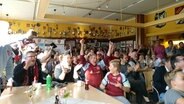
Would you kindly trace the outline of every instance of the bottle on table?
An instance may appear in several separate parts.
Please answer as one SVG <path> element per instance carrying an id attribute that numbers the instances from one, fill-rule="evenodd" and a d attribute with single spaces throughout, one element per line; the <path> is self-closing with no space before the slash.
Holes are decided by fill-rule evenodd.
<path id="1" fill-rule="evenodd" d="M 47 90 L 50 90 L 52 86 L 52 77 L 48 74 L 46 78 L 46 84 Z"/>
<path id="2" fill-rule="evenodd" d="M 85 90 L 89 90 L 89 82 L 88 84 L 89 80 L 85 80 Z"/>

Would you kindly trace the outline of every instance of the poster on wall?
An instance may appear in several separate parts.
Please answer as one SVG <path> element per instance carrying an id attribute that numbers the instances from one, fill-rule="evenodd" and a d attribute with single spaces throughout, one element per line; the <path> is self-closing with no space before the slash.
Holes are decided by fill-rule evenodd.
<path id="1" fill-rule="evenodd" d="M 180 6 L 175 8 L 175 15 L 179 14 L 184 13 L 184 5 Z M 179 19 L 181 20 L 178 20 L 177 19 L 176 24 L 184 24 L 184 19 Z"/>
<path id="2" fill-rule="evenodd" d="M 159 20 L 160 19 L 166 18 L 166 15 L 167 17 L 166 11 L 160 11 L 162 12 L 157 12 L 155 15 L 155 20 Z M 156 28 L 161 28 L 165 26 L 166 24 L 167 23 L 162 23 L 157 25 L 156 24 Z"/>
<path id="3" fill-rule="evenodd" d="M 56 44 L 57 47 L 53 50 L 60 52 L 60 53 L 64 53 L 64 49 L 65 39 L 46 39 L 36 38 L 34 39 L 35 41 L 42 50 L 44 50 L 48 47 L 46 46 L 50 46 L 51 42 L 52 43 Z"/>

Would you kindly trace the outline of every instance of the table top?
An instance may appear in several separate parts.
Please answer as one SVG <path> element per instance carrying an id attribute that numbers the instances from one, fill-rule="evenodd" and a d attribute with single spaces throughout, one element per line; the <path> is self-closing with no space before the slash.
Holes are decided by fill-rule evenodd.
<path id="1" fill-rule="evenodd" d="M 69 91 L 71 92 L 70 99 L 82 99 L 85 101 L 90 101 L 99 102 L 99 104 L 122 104 L 121 102 L 106 94 L 95 88 L 91 86 L 89 86 L 89 90 L 85 90 L 84 85 L 80 86 L 77 85 L 77 83 L 69 83 L 66 87 L 67 91 Z M 23 86 L 21 87 L 13 87 L 11 92 L 10 88 L 5 89 L 0 97 L 0 104 L 30 104 L 30 101 L 27 93 L 26 93 L 29 88 L 28 86 Z M 59 89 L 54 88 L 50 90 L 47 90 L 45 86 L 40 87 L 42 88 L 36 90 L 34 95 L 33 98 L 33 104 L 41 104 L 41 102 L 43 102 L 49 99 L 54 98 L 55 95 L 58 91 Z M 53 104 L 54 104 L 55 100 L 56 99 L 53 99 Z M 83 104 L 85 104 L 84 102 Z M 86 104 L 88 104 L 87 102 Z"/>

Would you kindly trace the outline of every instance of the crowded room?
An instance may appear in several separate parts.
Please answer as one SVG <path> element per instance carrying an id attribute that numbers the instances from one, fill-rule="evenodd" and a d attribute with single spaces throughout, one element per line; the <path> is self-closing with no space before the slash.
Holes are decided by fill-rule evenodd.
<path id="1" fill-rule="evenodd" d="M 0 104 L 184 104 L 184 0 L 0 0 Z"/>

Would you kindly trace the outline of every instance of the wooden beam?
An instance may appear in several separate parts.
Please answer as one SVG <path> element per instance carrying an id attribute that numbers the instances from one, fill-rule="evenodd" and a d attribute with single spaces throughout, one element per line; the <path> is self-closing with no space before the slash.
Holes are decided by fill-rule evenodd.
<path id="1" fill-rule="evenodd" d="M 97 8 L 92 8 L 84 7 L 73 5 L 63 5 L 56 3 L 50 3 L 50 5 L 53 5 L 62 7 L 66 7 L 80 9 L 84 9 L 94 11 L 98 11 L 107 12 L 120 14 L 131 15 L 136 16 L 134 15 L 138 15 L 133 13 L 128 13 L 115 10 L 99 9 Z"/>
<path id="2" fill-rule="evenodd" d="M 50 19 L 59 20 L 63 20 L 73 22 L 83 23 L 96 24 L 112 25 L 124 26 L 137 27 L 143 27 L 143 24 L 141 23 L 129 23 L 120 21 L 108 20 L 101 19 L 87 18 L 82 17 L 70 16 L 56 15 L 46 14 L 45 17 L 45 19 Z"/>
<path id="3" fill-rule="evenodd" d="M 51 0 L 38 0 L 37 11 L 36 19 L 44 19 L 44 17 L 48 8 L 50 1 Z"/>
<path id="4" fill-rule="evenodd" d="M 145 23 L 144 22 L 144 27 L 146 27 L 153 26 L 158 24 L 165 23 L 178 20 L 183 19 L 184 19 L 184 13 L 180 13 L 182 14 L 179 14 L 171 16 L 158 20 Z"/>
<path id="5" fill-rule="evenodd" d="M 146 36 L 153 36 L 166 35 L 175 34 L 179 33 L 183 33 L 184 31 L 184 27 L 181 27 L 183 28 L 173 29 L 169 30 L 161 32 L 162 31 L 151 33 L 146 34 Z"/>

